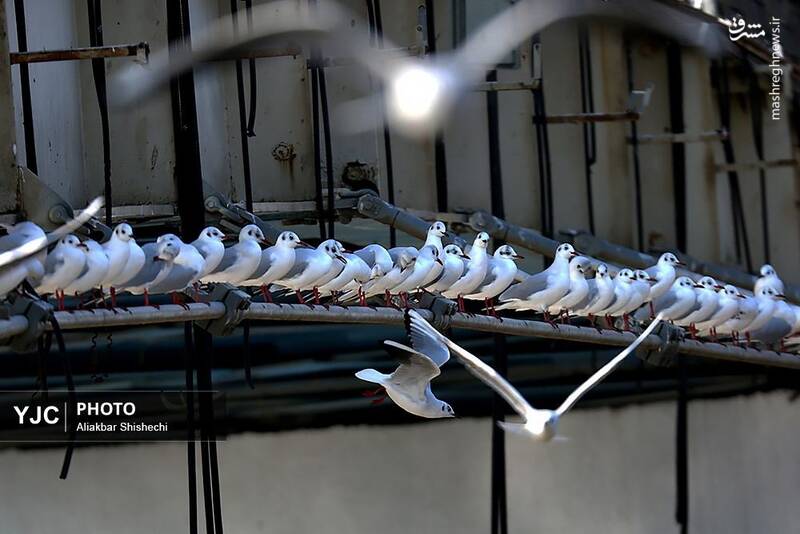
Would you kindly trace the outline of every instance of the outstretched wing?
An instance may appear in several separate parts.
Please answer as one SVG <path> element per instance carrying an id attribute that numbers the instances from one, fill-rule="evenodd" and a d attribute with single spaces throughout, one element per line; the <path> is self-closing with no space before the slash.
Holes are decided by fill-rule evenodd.
<path id="1" fill-rule="evenodd" d="M 574 406 L 575 403 L 598 383 L 601 381 L 620 365 L 625 358 L 630 354 L 651 334 L 654 329 L 661 321 L 663 316 L 660 313 L 637 338 L 631 344 L 595 373 L 568 396 L 566 400 L 557 408 L 556 413 L 561 416 Z"/>
<path id="2" fill-rule="evenodd" d="M 391 375 L 390 382 L 395 386 L 402 389 L 422 402 L 425 396 L 425 390 L 429 387 L 430 381 L 440 374 L 440 369 L 430 358 L 412 348 L 390 340 L 385 340 L 384 348 L 401 363 Z"/>
<path id="3" fill-rule="evenodd" d="M 526 418 L 533 408 L 515 388 L 492 368 L 481 360 L 444 336 L 437 331 L 414 310 L 409 311 L 411 329 L 438 340 L 450 349 L 469 372 L 486 384 L 506 400 L 515 411 Z"/>
<path id="4" fill-rule="evenodd" d="M 427 356 L 439 367 L 445 364 L 450 358 L 450 352 L 446 345 L 442 343 L 439 339 L 428 334 L 424 331 L 418 328 L 413 328 L 411 323 L 410 310 L 407 310 L 404 317 L 405 327 L 408 336 L 411 342 L 411 346 L 417 351 Z"/>

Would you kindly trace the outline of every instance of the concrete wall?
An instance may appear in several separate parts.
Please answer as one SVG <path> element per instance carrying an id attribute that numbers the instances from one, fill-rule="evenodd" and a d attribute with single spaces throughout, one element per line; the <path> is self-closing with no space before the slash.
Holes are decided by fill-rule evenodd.
<path id="1" fill-rule="evenodd" d="M 490 421 L 469 419 L 448 422 L 388 427 L 357 427 L 237 436 L 220 445 L 223 512 L 227 531 L 241 533 L 457 533 L 483 533 L 489 529 Z M 570 441 L 539 446 L 508 439 L 509 532 L 557 532 L 674 533 L 674 402 L 612 409 L 579 410 L 563 420 L 562 432 Z M 85 449 L 76 451 L 68 481 L 57 480 L 62 451 L 0 451 L 0 512 L 4 532 L 101 533 L 182 532 L 187 528 L 185 445 L 163 444 Z M 796 531 L 796 501 L 800 468 L 796 452 L 800 414 L 786 392 L 690 403 L 690 531 L 739 533 Z"/>

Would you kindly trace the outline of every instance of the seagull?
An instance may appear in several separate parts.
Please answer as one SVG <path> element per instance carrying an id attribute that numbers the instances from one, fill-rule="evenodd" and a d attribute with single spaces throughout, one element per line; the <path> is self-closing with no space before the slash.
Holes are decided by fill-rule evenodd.
<path id="1" fill-rule="evenodd" d="M 142 248 L 145 255 L 145 263 L 137 274 L 121 289 L 135 295 L 144 294 L 145 305 L 149 305 L 149 291 L 150 287 L 157 285 L 167 278 L 174 265 L 174 261 L 180 253 L 180 246 L 175 242 L 168 239 L 159 243 L 148 243 Z"/>
<path id="2" fill-rule="evenodd" d="M 696 330 L 702 335 L 710 335 L 714 340 L 717 334 L 716 328 L 734 317 L 739 311 L 739 304 L 740 300 L 745 298 L 735 286 L 728 284 L 718 291 L 718 306 L 712 316 L 704 321 L 698 322 L 695 325 Z"/>
<path id="3" fill-rule="evenodd" d="M 665 294 L 671 287 L 676 277 L 676 266 L 684 266 L 685 264 L 678 259 L 672 252 L 664 252 L 659 258 L 655 265 L 645 270 L 650 277 L 656 280 L 655 284 L 650 288 L 649 303 Z"/>
<path id="4" fill-rule="evenodd" d="M 190 244 L 204 257 L 204 265 L 199 278 L 201 279 L 212 272 L 217 269 L 225 253 L 225 247 L 223 241 L 225 234 L 215 227 L 211 226 L 204 229 L 196 240 Z"/>
<path id="5" fill-rule="evenodd" d="M 79 277 L 64 288 L 65 294 L 73 294 L 77 296 L 92 290 L 92 289 L 99 288 L 108 270 L 109 264 L 109 260 L 102 246 L 94 240 L 87 240 L 81 244 L 86 257 L 85 265 Z"/>
<path id="6" fill-rule="evenodd" d="M 757 298 L 745 296 L 739 293 L 740 297 L 738 312 L 732 318 L 715 328 L 717 333 L 725 335 L 730 334 L 734 340 L 738 345 L 740 335 L 754 320 L 758 314 L 759 308 Z"/>
<path id="7" fill-rule="evenodd" d="M 469 253 L 470 258 L 465 266 L 464 273 L 450 288 L 442 292 L 442 296 L 449 299 L 456 298 L 458 299 L 459 310 L 463 312 L 465 310 L 463 297 L 474 292 L 480 287 L 486 276 L 489 265 L 489 258 L 487 252 L 487 248 L 491 237 L 485 232 L 480 232 L 474 240 Z"/>
<path id="8" fill-rule="evenodd" d="M 775 296 L 779 299 L 775 303 L 775 308 L 772 315 L 765 324 L 756 329 L 747 327 L 752 339 L 757 340 L 774 347 L 779 342 L 782 350 L 784 338 L 792 334 L 795 326 L 796 318 L 795 311 L 787 303 L 782 300 L 781 296 Z M 768 288 L 777 291 L 774 287 L 766 286 L 761 289 L 763 290 Z"/>
<path id="9" fill-rule="evenodd" d="M 766 325 L 773 316 L 778 306 L 778 301 L 785 299 L 784 295 L 780 293 L 774 288 L 770 286 L 765 286 L 760 288 L 755 297 L 758 307 L 757 314 L 750 324 L 745 327 L 742 331 L 746 336 L 749 343 L 752 332 L 757 331 Z"/>
<path id="10" fill-rule="evenodd" d="M 605 317 L 607 326 L 610 328 L 617 329 L 612 318 L 622 316 L 626 311 L 632 298 L 636 299 L 638 295 L 633 286 L 635 279 L 635 273 L 630 269 L 625 268 L 620 270 L 614 280 L 614 299 L 610 305 L 605 309 L 601 311 Z"/>
<path id="11" fill-rule="evenodd" d="M 784 284 L 777 274 L 774 268 L 768 264 L 764 264 L 760 270 L 760 276 L 756 281 L 754 288 L 754 294 L 758 294 L 761 288 L 767 286 L 772 287 L 778 291 L 778 293 L 783 294 L 785 290 Z"/>
<path id="12" fill-rule="evenodd" d="M 391 268 L 381 276 L 380 273 L 383 267 L 376 263 L 377 269 L 375 276 L 361 288 L 365 299 L 378 295 L 383 294 L 385 299 L 386 306 L 389 306 L 391 302 L 391 294 L 390 289 L 402 283 L 406 278 L 412 274 L 417 252 L 412 246 L 412 250 L 402 250 L 397 252 Z M 346 302 L 358 297 L 357 291 L 350 291 L 341 297 L 341 301 Z"/>
<path id="13" fill-rule="evenodd" d="M 17 252 L 17 257 L 22 255 L 18 253 L 23 247 L 32 248 L 30 244 L 43 243 L 41 250 L 37 250 L 35 254 L 27 255 L 26 257 L 11 261 L 0 269 L 0 299 L 21 284 L 26 278 L 35 281 L 40 280 L 44 275 L 44 269 L 47 253 L 44 247 L 47 243 L 47 235 L 39 226 L 31 222 L 24 221 L 13 225 L 3 225 L 9 234 L 0 238 L 0 256 L 11 255 Z"/>
<path id="14" fill-rule="evenodd" d="M 569 243 L 562 243 L 556 249 L 553 262 L 548 268 L 534 275 L 530 276 L 523 281 L 510 287 L 497 298 L 504 303 L 495 310 L 510 309 L 534 309 L 543 313 L 547 311 L 547 307 L 565 295 L 569 288 L 569 262 L 578 255 Z"/>
<path id="15" fill-rule="evenodd" d="M 132 236 L 128 241 L 129 251 L 128 258 L 124 268 L 118 277 L 110 281 L 110 287 L 123 286 L 140 271 L 145 262 L 145 255 L 142 249 Z"/>
<path id="16" fill-rule="evenodd" d="M 102 244 L 103 247 L 109 260 L 109 265 L 106 275 L 101 284 L 101 287 L 105 286 L 109 288 L 113 307 L 116 301 L 116 290 L 112 283 L 115 280 L 121 275 L 127 264 L 131 249 L 128 243 L 133 238 L 133 229 L 128 223 L 121 223 L 115 227 L 109 240 Z"/>
<path id="17" fill-rule="evenodd" d="M 681 276 L 676 279 L 669 291 L 653 301 L 653 307 L 656 312 L 662 315 L 665 320 L 674 320 L 682 317 L 689 313 L 692 309 L 696 300 L 695 292 L 696 284 L 689 278 L 685 276 Z M 640 309 L 636 315 L 636 319 L 643 320 L 648 316 L 644 309 Z"/>
<path id="18" fill-rule="evenodd" d="M 259 244 L 264 242 L 264 236 L 262 230 L 254 224 L 248 224 L 240 230 L 238 243 L 226 249 L 222 259 L 217 267 L 208 274 L 201 278 L 201 282 L 212 283 L 228 283 L 236 285 L 250 278 L 257 268 L 261 259 L 261 248 Z"/>
<path id="19" fill-rule="evenodd" d="M 601 263 L 596 266 L 595 271 L 595 278 L 587 280 L 589 290 L 585 299 L 576 305 L 574 313 L 580 316 L 586 316 L 590 321 L 594 322 L 594 316 L 598 314 L 611 305 L 615 297 L 614 288 L 614 280 L 610 277 L 607 265 Z"/>
<path id="20" fill-rule="evenodd" d="M 361 249 L 353 252 L 353 253 L 361 258 L 371 269 L 378 265 L 380 266 L 380 270 L 384 275 L 392 269 L 394 262 L 389 252 L 382 246 L 378 244 L 371 244 Z"/>
<path id="21" fill-rule="evenodd" d="M 260 261 L 251 278 L 240 284 L 244 286 L 256 286 L 260 288 L 266 302 L 272 302 L 271 294 L 268 289 L 269 285 L 287 275 L 294 264 L 296 255 L 295 249 L 299 246 L 309 248 L 311 247 L 302 241 L 297 234 L 291 231 L 284 231 L 279 234 L 275 244 L 261 251 Z"/>
<path id="22" fill-rule="evenodd" d="M 342 243 L 336 240 L 332 240 L 334 250 L 340 261 L 332 261 L 330 267 L 325 273 L 310 284 L 309 289 L 313 289 L 315 298 L 317 305 L 320 295 L 319 288 L 327 284 L 340 275 L 347 265 L 347 261 L 344 255 L 346 251 Z"/>
<path id="23" fill-rule="evenodd" d="M 533 408 L 509 382 L 483 361 L 437 331 L 415 311 L 410 310 L 411 329 L 419 338 L 424 336 L 430 339 L 428 345 L 437 344 L 452 351 L 469 372 L 485 383 L 506 400 L 509 404 L 523 419 L 523 424 L 516 424 L 499 421 L 498 424 L 505 430 L 538 441 L 549 441 L 555 437 L 559 420 L 566 413 L 589 391 L 620 365 L 626 357 L 636 349 L 641 342 L 649 336 L 662 319 L 661 314 L 626 348 L 595 373 L 568 396 L 566 400 L 555 410 L 541 410 Z"/>
<path id="24" fill-rule="evenodd" d="M 366 306 L 366 300 L 360 288 L 371 279 L 373 272 L 369 265 L 358 256 L 352 253 L 343 253 L 342 255 L 346 262 L 344 267 L 338 275 L 327 283 L 319 286 L 318 291 L 320 295 L 325 296 L 332 295 L 337 302 L 339 293 L 343 290 L 348 290 L 355 289 L 359 295 L 360 303 L 362 306 Z"/>
<path id="25" fill-rule="evenodd" d="M 453 409 L 449 404 L 436 398 L 431 389 L 429 382 L 441 374 L 440 367 L 449 360 L 450 354 L 447 347 L 424 331 L 411 326 L 411 318 L 408 313 L 417 314 L 411 310 L 406 312 L 406 329 L 411 343 L 411 347 L 389 340 L 384 341 L 384 348 L 401 362 L 398 368 L 392 373 L 387 375 L 372 369 L 365 369 L 357 372 L 355 376 L 362 380 L 380 385 L 389 397 L 402 409 L 417 416 L 428 418 L 450 418 L 455 416 Z"/>
<path id="26" fill-rule="evenodd" d="M 719 296 L 717 291 L 723 288 L 712 277 L 704 276 L 698 282 L 696 290 L 696 300 L 694 305 L 686 316 L 676 319 L 673 323 L 679 326 L 689 327 L 692 337 L 696 336 L 697 331 L 696 324 L 700 322 L 708 320 L 717 310 L 719 306 Z"/>
<path id="27" fill-rule="evenodd" d="M 494 254 L 488 261 L 488 267 L 485 277 L 473 293 L 463 297 L 472 300 L 478 300 L 483 299 L 488 310 L 491 314 L 497 316 L 494 308 L 493 299 L 507 289 L 513 283 L 517 273 L 517 269 L 516 260 L 524 259 L 523 256 L 517 254 L 513 247 L 506 245 L 502 245 L 495 250 Z"/>
<path id="28" fill-rule="evenodd" d="M 413 247 L 395 247 L 389 250 L 390 255 L 394 259 L 400 250 L 406 250 L 412 253 L 416 252 L 418 254 L 424 247 L 428 246 L 435 247 L 436 251 L 436 257 L 443 259 L 444 252 L 443 247 L 442 238 L 446 236 L 447 232 L 445 224 L 440 221 L 436 221 L 427 229 L 426 240 L 424 244 L 418 251 Z M 420 288 L 426 286 L 439 277 L 443 269 L 443 261 L 441 262 L 435 262 L 430 268 L 427 275 L 420 284 Z"/>
<path id="29" fill-rule="evenodd" d="M 148 290 L 150 294 L 159 294 L 168 293 L 172 294 L 173 302 L 178 303 L 175 293 L 181 291 L 197 283 L 204 269 L 205 260 L 201 253 L 193 246 L 185 243 L 176 234 L 166 234 L 158 237 L 157 244 L 169 241 L 178 247 L 180 253 L 173 259 L 172 267 L 166 275 L 149 286 Z"/>
<path id="30" fill-rule="evenodd" d="M 295 262 L 287 274 L 281 280 L 276 280 L 274 284 L 294 290 L 300 303 L 305 305 L 301 290 L 315 289 L 315 297 L 317 289 L 316 282 L 330 271 L 335 261 L 343 266 L 347 261 L 340 255 L 336 240 L 329 239 L 320 243 L 316 248 L 308 249 L 295 249 Z"/>
<path id="31" fill-rule="evenodd" d="M 402 281 L 394 287 L 390 288 L 390 292 L 398 294 L 406 307 L 408 306 L 408 293 L 423 286 L 429 276 L 434 265 L 443 265 L 442 261 L 439 257 L 438 249 L 432 245 L 424 245 L 420 250 L 413 265 L 412 272 Z"/>
<path id="32" fill-rule="evenodd" d="M 439 275 L 430 283 L 424 288 L 431 293 L 439 293 L 448 289 L 462 276 L 470 257 L 464 253 L 458 245 L 451 244 L 444 247 L 443 261 L 444 265 Z"/>
<path id="33" fill-rule="evenodd" d="M 629 329 L 629 316 L 641 307 L 644 303 L 648 301 L 651 289 L 650 283 L 656 281 L 643 270 L 635 270 L 631 280 L 629 298 L 616 313 L 609 314 L 615 316 L 621 315 L 623 319 L 624 329 Z"/>
<path id="34" fill-rule="evenodd" d="M 572 309 L 586 298 L 588 294 L 588 283 L 585 277 L 585 271 L 589 268 L 591 264 L 588 258 L 579 256 L 570 261 L 569 270 L 569 288 L 566 294 L 548 307 L 548 314 L 552 314 L 557 315 L 566 313 L 567 317 Z"/>
<path id="35" fill-rule="evenodd" d="M 39 294 L 55 294 L 60 309 L 63 309 L 64 293 L 63 289 L 79 277 L 86 263 L 86 256 L 79 239 L 71 234 L 60 240 L 57 246 L 47 256 L 44 266 L 44 275 L 39 284 L 34 287 Z"/>

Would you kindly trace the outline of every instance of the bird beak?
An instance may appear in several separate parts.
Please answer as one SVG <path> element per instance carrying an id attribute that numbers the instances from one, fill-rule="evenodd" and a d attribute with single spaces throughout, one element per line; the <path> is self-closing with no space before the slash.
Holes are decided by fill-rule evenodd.
<path id="1" fill-rule="evenodd" d="M 737 296 L 738 297 L 742 299 L 746 299 L 746 296 L 740 293 L 738 293 Z"/>
<path id="2" fill-rule="evenodd" d="M 686 263 L 679 260 L 678 260 L 676 264 L 676 265 L 684 267 L 688 265 Z"/>
<path id="3" fill-rule="evenodd" d="M 298 241 L 298 242 L 301 247 L 308 248 L 314 248 L 313 246 L 306 242 L 301 240 L 302 241 Z"/>
<path id="4" fill-rule="evenodd" d="M 524 259 L 524 256 L 518 254 L 514 254 L 513 256 L 512 254 L 512 258 L 516 260 L 520 260 Z"/>
<path id="5" fill-rule="evenodd" d="M 724 286 L 718 284 L 716 286 L 715 284 L 715 288 L 718 290 L 720 290 L 724 289 Z"/>
<path id="6" fill-rule="evenodd" d="M 222 240 L 224 242 L 229 242 L 234 240 L 235 239 L 234 236 L 228 235 L 223 235 Z"/>
<path id="7" fill-rule="evenodd" d="M 344 257 L 339 254 L 337 254 L 334 256 L 344 264 L 348 263 L 347 262 L 347 261 Z"/>
<path id="8" fill-rule="evenodd" d="M 652 277 L 648 276 L 647 281 L 654 283 L 658 282 L 658 280 Z"/>
<path id="9" fill-rule="evenodd" d="M 268 246 L 269 244 L 265 239 L 259 238 L 258 241 L 259 244 L 263 245 Z"/>
<path id="10" fill-rule="evenodd" d="M 77 245 L 78 247 L 79 248 L 87 252 L 89 251 L 89 250 L 88 246 L 84 243 L 81 243 Z"/>
<path id="11" fill-rule="evenodd" d="M 466 259 L 468 260 L 471 259 L 469 255 L 463 253 L 462 252 L 461 257 Z"/>
<path id="12" fill-rule="evenodd" d="M 570 253 L 570 259 L 574 258 L 580 255 L 577 251 L 574 251 Z"/>
<path id="13" fill-rule="evenodd" d="M 343 253 L 352 253 L 352 251 L 348 249 L 344 248 L 342 250 Z"/>
<path id="14" fill-rule="evenodd" d="M 443 266 L 444 265 L 442 261 L 440 260 L 442 259 L 436 258 L 436 263 L 438 263 L 438 264 Z"/>
<path id="15" fill-rule="evenodd" d="M 777 293 L 776 298 L 782 300 L 786 300 L 786 296 L 782 294 L 778 294 Z"/>
<path id="16" fill-rule="evenodd" d="M 695 283 L 694 286 L 694 287 L 699 289 L 704 287 L 700 284 Z"/>
<path id="17" fill-rule="evenodd" d="M 158 256 L 154 256 L 153 259 L 153 261 L 164 261 Z"/>

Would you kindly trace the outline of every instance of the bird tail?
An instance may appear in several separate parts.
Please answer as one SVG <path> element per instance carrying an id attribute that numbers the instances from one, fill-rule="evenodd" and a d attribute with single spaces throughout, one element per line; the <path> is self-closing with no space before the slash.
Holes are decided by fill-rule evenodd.
<path id="1" fill-rule="evenodd" d="M 498 426 L 507 432 L 520 435 L 524 435 L 527 433 L 524 429 L 525 425 L 520 423 L 511 423 L 503 421 L 497 421 Z"/>
<path id="2" fill-rule="evenodd" d="M 364 369 L 355 373 L 356 377 L 362 380 L 382 385 L 385 380 L 389 378 L 389 375 L 384 374 L 377 371 L 373 369 Z"/>

